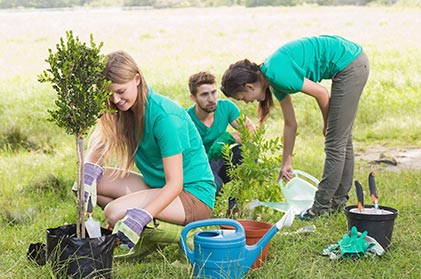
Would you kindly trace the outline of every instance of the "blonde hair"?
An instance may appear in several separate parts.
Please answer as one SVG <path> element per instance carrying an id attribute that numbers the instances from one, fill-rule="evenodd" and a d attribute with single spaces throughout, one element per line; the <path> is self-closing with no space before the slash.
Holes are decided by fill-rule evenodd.
<path id="1" fill-rule="evenodd" d="M 107 105 L 113 111 L 104 113 L 98 121 L 96 127 L 89 140 L 89 146 L 96 152 L 102 155 L 103 163 L 110 163 L 113 158 L 119 163 L 117 172 L 122 176 L 126 176 L 133 166 L 135 161 L 135 154 L 138 146 L 143 136 L 145 112 L 145 105 L 147 101 L 147 97 L 148 87 L 138 66 L 132 57 L 124 51 L 116 51 L 107 55 L 108 59 L 106 67 L 104 72 L 105 78 L 113 83 L 122 84 L 126 83 L 134 79 L 137 73 L 140 77 L 140 82 L 137 88 L 138 94 L 135 102 L 129 110 L 120 112 L 112 102 L 108 100 Z"/>

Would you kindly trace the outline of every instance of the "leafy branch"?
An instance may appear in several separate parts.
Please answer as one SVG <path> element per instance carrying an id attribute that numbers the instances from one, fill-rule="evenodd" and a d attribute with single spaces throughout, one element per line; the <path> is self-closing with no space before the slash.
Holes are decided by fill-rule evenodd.
<path id="1" fill-rule="evenodd" d="M 232 164 L 230 159 L 232 155 L 229 146 L 224 146 L 223 155 L 226 161 L 230 162 L 228 172 L 232 180 L 224 186 L 222 195 L 225 200 L 229 197 L 237 197 L 240 209 L 244 207 L 246 203 L 257 198 L 264 200 L 270 200 L 279 193 L 279 186 L 276 181 L 281 163 L 282 156 L 279 154 L 282 149 L 281 138 L 265 139 L 265 127 L 257 127 L 254 133 L 250 132 L 245 125 L 245 116 L 241 115 L 239 119 L 241 137 L 242 141 L 242 165 L 236 165 Z"/>

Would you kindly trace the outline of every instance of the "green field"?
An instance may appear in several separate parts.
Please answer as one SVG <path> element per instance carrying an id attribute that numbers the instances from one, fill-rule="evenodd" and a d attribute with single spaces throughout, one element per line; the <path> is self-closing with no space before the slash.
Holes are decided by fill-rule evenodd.
<path id="1" fill-rule="evenodd" d="M 287 8 L 270 7 L 249 9 L 241 7 L 223 8 L 158 10 L 127 10 L 115 9 L 38 11 L 30 10 L 0 12 L 0 163 L 0 278 L 52 278 L 49 266 L 39 267 L 26 260 L 26 250 L 31 242 L 45 242 L 46 229 L 76 221 L 75 199 L 70 190 L 76 175 L 75 140 L 48 120 L 48 110 L 54 106 L 55 93 L 48 84 L 38 84 L 37 77 L 47 66 L 48 48 L 53 48 L 69 29 L 86 42 L 92 33 L 95 40 L 104 42 L 103 54 L 119 49 L 126 50 L 138 61 L 149 85 L 162 94 L 170 97 L 185 107 L 191 105 L 186 81 L 191 74 L 201 70 L 209 70 L 215 73 L 219 80 L 226 67 L 237 60 L 245 58 L 260 62 L 280 45 L 295 38 L 321 34 L 338 34 L 361 44 L 370 58 L 371 68 L 370 78 L 362 97 L 354 129 L 355 147 L 358 152 L 368 152 L 378 146 L 390 149 L 421 148 L 421 40 L 417 39 L 421 28 L 421 10 L 417 8 L 377 7 L 321 7 L 306 6 Z M 247 278 L 421 278 L 419 247 L 421 243 L 420 202 L 421 170 L 417 168 L 399 168 L 391 170 L 382 165 L 375 165 L 380 204 L 399 209 L 390 250 L 381 258 L 371 258 L 353 261 L 334 261 L 320 255 L 322 249 L 340 239 L 346 231 L 346 219 L 343 214 L 311 222 L 317 226 L 315 233 L 308 235 L 277 235 L 272 239 L 269 257 L 264 268 L 247 273 Z M 314 100 L 298 93 L 294 99 L 299 128 L 293 166 L 320 178 L 324 159 L 321 115 Z M 176 246 L 171 246 L 141 262 L 133 263 L 113 262 L 114 278 L 193 278 L 190 265 L 174 264 L 179 258 Z M 278 105 L 267 123 L 265 136 L 269 139 L 281 136 L 282 119 Z M 372 166 L 364 159 L 356 159 L 355 178 L 364 181 Z M 282 213 L 260 210 L 262 219 L 273 224 L 282 217 Z M 281 190 L 272 188 L 267 196 L 255 196 L 261 200 L 282 201 Z M 256 120 L 256 104 L 237 104 L 251 119 Z M 218 199 L 214 216 L 224 212 L 226 204 Z M 294 231 L 308 224 L 301 221 L 297 221 L 286 231 Z M 103 219 L 101 209 L 95 209 L 97 218 Z M 352 190 L 350 204 L 355 204 L 356 196 Z"/>

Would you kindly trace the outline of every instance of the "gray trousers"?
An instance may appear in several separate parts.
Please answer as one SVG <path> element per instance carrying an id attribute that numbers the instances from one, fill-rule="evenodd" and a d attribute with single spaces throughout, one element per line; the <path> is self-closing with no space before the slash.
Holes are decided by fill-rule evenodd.
<path id="1" fill-rule="evenodd" d="M 343 70 L 335 75 L 332 79 L 331 93 L 330 100 L 327 123 L 327 129 L 325 139 L 325 159 L 323 175 L 315 195 L 315 199 L 312 207 L 312 211 L 319 214 L 329 210 L 330 208 L 337 209 L 345 205 L 349 198 L 349 192 L 352 186 L 354 169 L 354 154 L 352 138 L 352 129 L 358 107 L 359 100 L 369 75 L 369 62 L 366 55 L 363 51 L 358 57 Z"/>

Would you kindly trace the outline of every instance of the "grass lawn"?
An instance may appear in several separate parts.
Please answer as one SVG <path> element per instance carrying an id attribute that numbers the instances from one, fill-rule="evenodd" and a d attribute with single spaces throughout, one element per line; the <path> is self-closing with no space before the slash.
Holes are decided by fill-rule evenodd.
<path id="1" fill-rule="evenodd" d="M 128 51 L 139 63 L 148 83 L 159 93 L 169 96 L 185 107 L 190 105 L 187 83 L 189 75 L 201 70 L 210 70 L 220 77 L 229 64 L 244 58 L 260 62 L 280 45 L 295 38 L 321 34 L 338 34 L 361 44 L 370 58 L 371 70 L 369 81 L 363 94 L 354 128 L 355 148 L 359 154 L 371 152 L 388 154 L 388 150 L 404 150 L 421 147 L 421 97 L 421 41 L 417 39 L 421 24 L 421 10 L 417 8 L 379 7 L 326 7 L 305 6 L 301 7 L 230 8 L 139 10 L 104 9 L 86 10 L 81 9 L 46 11 L 25 10 L 19 11 L 0 11 L 0 82 L 0 223 L 0 278 L 52 278 L 50 266 L 38 267 L 26 259 L 26 250 L 31 242 L 45 242 L 47 229 L 76 221 L 75 199 L 70 190 L 76 175 L 76 156 L 74 139 L 48 121 L 48 109 L 54 106 L 55 94 L 49 85 L 37 83 L 37 77 L 47 66 L 44 60 L 66 30 L 71 30 L 86 42 L 92 32 L 95 40 L 104 42 L 103 53 L 121 49 Z M 398 209 L 391 247 L 384 256 L 357 260 L 332 260 L 321 255 L 323 248 L 341 239 L 347 230 L 345 214 L 340 214 L 311 222 L 295 221 L 291 228 L 285 228 L 283 232 L 293 232 L 306 225 L 315 224 L 316 232 L 306 235 L 278 233 L 271 241 L 269 256 L 263 268 L 249 272 L 245 278 L 421 278 L 419 245 L 421 246 L 420 201 L 421 169 L 403 165 L 393 168 L 380 164 L 371 165 L 363 155 L 356 158 L 355 177 L 364 183 L 366 203 L 369 202 L 366 178 L 370 170 L 375 169 L 380 204 Z M 321 115 L 314 100 L 298 93 L 294 99 L 299 128 L 293 166 L 320 178 L 324 160 Z M 113 262 L 113 278 L 193 278 L 192 266 L 179 263 L 178 247 L 173 245 L 138 262 Z M 278 105 L 267 122 L 265 138 L 272 139 L 282 135 L 282 118 Z M 260 187 L 265 187 L 256 198 L 263 201 L 283 201 L 282 193 L 273 180 Z M 280 212 L 258 207 L 254 216 L 273 224 L 284 215 Z M 237 103 L 250 118 L 256 120 L 256 104 Z M 214 216 L 220 216 L 226 209 L 225 199 L 219 198 L 215 206 Z M 349 204 L 357 204 L 354 188 L 350 194 Z M 102 210 L 95 208 L 95 217 L 103 221 Z M 250 177 L 248 187 L 253 190 L 255 177 Z M 250 201 L 251 196 L 244 196 L 243 205 Z M 275 174 L 279 171 L 275 165 L 270 171 Z"/>

